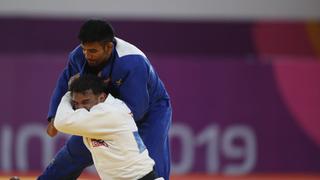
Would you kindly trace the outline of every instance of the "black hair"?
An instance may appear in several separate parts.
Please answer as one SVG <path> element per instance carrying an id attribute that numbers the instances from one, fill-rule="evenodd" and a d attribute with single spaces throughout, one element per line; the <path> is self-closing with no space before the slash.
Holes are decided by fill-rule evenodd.
<path id="1" fill-rule="evenodd" d="M 94 20 L 92 19 L 87 21 L 81 26 L 80 31 L 78 35 L 78 39 L 82 42 L 80 43 L 95 42 L 112 42 L 114 39 L 114 32 L 113 28 L 108 22 L 101 20 Z"/>
<path id="2" fill-rule="evenodd" d="M 85 93 L 85 91 L 90 90 L 96 95 L 99 95 L 104 92 L 104 93 L 108 94 L 108 88 L 106 84 L 103 79 L 103 78 L 93 75 L 89 74 L 84 74 L 86 75 L 83 75 L 78 78 L 74 79 L 71 83 L 69 87 L 69 89 L 71 92 L 72 93 Z"/>

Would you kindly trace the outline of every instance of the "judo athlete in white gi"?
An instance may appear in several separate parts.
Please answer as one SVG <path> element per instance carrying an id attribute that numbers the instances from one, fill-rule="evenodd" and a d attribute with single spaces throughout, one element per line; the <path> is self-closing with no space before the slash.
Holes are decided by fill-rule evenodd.
<path id="1" fill-rule="evenodd" d="M 148 155 L 148 151 L 139 135 L 131 112 L 124 102 L 115 98 L 106 91 L 106 86 L 101 78 L 91 75 L 84 75 L 71 82 L 68 92 L 63 97 L 58 107 L 54 122 L 54 126 L 61 132 L 69 134 L 83 136 L 84 143 L 91 153 L 93 158 L 94 164 L 101 179 L 106 180 L 120 179 L 127 180 L 134 180 L 138 179 L 147 180 L 156 178 L 153 168 L 155 163 Z"/>

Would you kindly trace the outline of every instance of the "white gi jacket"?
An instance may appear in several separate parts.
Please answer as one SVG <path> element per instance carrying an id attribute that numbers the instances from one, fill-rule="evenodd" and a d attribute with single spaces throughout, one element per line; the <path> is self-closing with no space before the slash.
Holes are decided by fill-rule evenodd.
<path id="1" fill-rule="evenodd" d="M 94 106 L 88 111 L 83 108 L 75 110 L 74 111 L 70 102 L 71 100 L 70 92 L 67 92 L 63 97 L 58 107 L 54 122 L 54 126 L 60 131 L 69 134 L 83 136 L 84 143 L 91 152 L 94 164 L 101 179 L 108 180 L 118 179 L 129 180 L 139 179 L 152 171 L 155 162 L 149 157 L 148 152 L 143 143 L 137 131 L 137 128 L 129 108 L 125 104 L 125 103 L 109 94 L 105 101 Z"/>

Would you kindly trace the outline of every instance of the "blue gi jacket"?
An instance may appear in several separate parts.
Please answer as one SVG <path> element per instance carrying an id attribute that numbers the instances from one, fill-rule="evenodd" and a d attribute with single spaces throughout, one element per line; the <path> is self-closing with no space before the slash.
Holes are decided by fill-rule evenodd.
<path id="1" fill-rule="evenodd" d="M 149 108 L 156 104 L 156 102 L 162 99 L 169 99 L 169 97 L 162 82 L 153 68 L 146 56 L 137 48 L 131 44 L 115 37 L 115 46 L 112 55 L 103 69 L 101 75 L 107 80 L 111 74 L 111 94 L 116 97 L 124 101 L 132 111 L 135 121 L 141 120 L 148 111 Z M 80 46 L 77 46 L 70 54 L 68 63 L 59 78 L 55 89 L 52 95 L 48 114 L 48 118 L 54 117 L 59 103 L 62 97 L 67 91 L 69 78 L 78 73 L 83 74 L 85 73 L 86 60 Z"/>

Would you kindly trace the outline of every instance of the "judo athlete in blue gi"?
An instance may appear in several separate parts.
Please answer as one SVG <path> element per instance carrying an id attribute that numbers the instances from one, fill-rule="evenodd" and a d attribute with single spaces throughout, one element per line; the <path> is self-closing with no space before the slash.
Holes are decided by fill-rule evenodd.
<path id="1" fill-rule="evenodd" d="M 52 137 L 56 135 L 57 131 L 53 125 L 54 118 L 58 106 L 62 97 L 68 90 L 68 83 L 75 76 L 86 74 L 93 74 L 101 77 L 105 79 L 105 83 L 108 83 L 109 90 L 113 96 L 120 99 L 125 102 L 132 112 L 140 135 L 148 150 L 151 158 L 155 161 L 155 171 L 159 177 L 161 176 L 168 180 L 170 172 L 170 154 L 168 134 L 171 123 L 172 111 L 169 96 L 162 82 L 147 58 L 138 48 L 131 44 L 114 36 L 114 32 L 110 24 L 101 20 L 89 20 L 82 25 L 78 37 L 81 44 L 70 53 L 68 63 L 58 80 L 51 99 L 48 115 L 49 122 L 47 133 Z M 70 138 L 54 158 L 38 179 L 52 180 L 77 179 L 80 175 L 83 169 L 93 164 L 93 161 L 90 153 L 83 142 L 82 137 L 76 136 L 71 136 Z"/>

